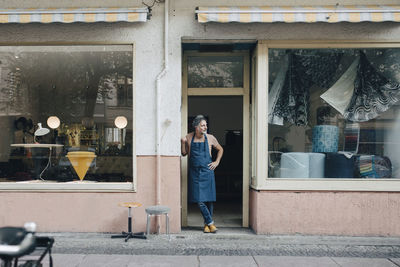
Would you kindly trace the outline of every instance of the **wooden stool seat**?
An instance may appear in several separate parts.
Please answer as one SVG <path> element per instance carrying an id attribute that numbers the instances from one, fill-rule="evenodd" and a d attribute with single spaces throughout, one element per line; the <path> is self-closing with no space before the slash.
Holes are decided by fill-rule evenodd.
<path id="1" fill-rule="evenodd" d="M 125 207 L 132 208 L 141 207 L 142 205 L 141 203 L 135 202 L 120 202 L 119 205 L 121 207 Z"/>
<path id="2" fill-rule="evenodd" d="M 123 232 L 120 234 L 111 236 L 111 238 L 125 238 L 125 242 L 126 242 L 131 238 L 137 238 L 146 239 L 146 236 L 144 232 L 140 232 L 136 233 L 132 232 L 132 220 L 131 209 L 134 208 L 141 207 L 142 205 L 141 203 L 135 202 L 121 202 L 118 204 L 121 208 L 122 207 L 128 208 L 128 232 Z"/>

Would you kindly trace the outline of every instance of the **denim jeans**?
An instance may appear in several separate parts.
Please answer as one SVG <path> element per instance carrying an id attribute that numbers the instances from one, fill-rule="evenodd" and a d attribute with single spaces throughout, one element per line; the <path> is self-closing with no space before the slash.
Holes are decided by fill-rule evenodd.
<path id="1" fill-rule="evenodd" d="M 213 221 L 212 217 L 213 215 L 213 202 L 199 202 L 197 203 L 199 207 L 201 212 L 204 219 L 204 223 L 208 225 L 214 222 Z"/>

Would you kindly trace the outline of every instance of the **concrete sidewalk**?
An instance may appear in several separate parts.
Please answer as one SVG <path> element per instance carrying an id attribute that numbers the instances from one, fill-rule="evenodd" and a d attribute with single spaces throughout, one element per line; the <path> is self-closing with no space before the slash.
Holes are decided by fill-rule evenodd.
<path id="1" fill-rule="evenodd" d="M 150 235 L 147 240 L 139 239 L 132 239 L 125 243 L 123 239 L 111 239 L 111 233 L 47 233 L 42 235 L 53 236 L 55 240 L 53 251 L 55 266 L 180 266 L 380 266 L 400 266 L 400 238 L 390 237 L 348 237 L 344 236 L 256 235 L 249 229 L 235 228 L 221 228 L 217 234 L 203 234 L 200 229 L 187 229 L 178 234 L 164 235 Z"/>
<path id="2" fill-rule="evenodd" d="M 360 258 L 338 257 L 307 257 L 285 256 L 176 256 L 154 255 L 106 255 L 92 254 L 88 255 L 78 254 L 53 254 L 53 262 L 55 267 L 111 267 L 154 266 L 177 266 L 181 267 L 190 266 L 199 266 L 203 267 L 212 266 L 219 266 L 223 267 L 230 266 L 253 266 L 294 267 L 292 266 L 307 267 L 319 267 L 324 266 L 331 267 L 336 267 L 340 266 L 345 267 L 367 267 L 371 266 L 378 267 L 393 267 L 400 266 L 400 258 Z M 48 266 L 48 261 L 44 261 L 44 266 Z"/>
<path id="3" fill-rule="evenodd" d="M 61 254 L 116 254 L 139 255 L 194 255 L 207 256 L 211 255 L 220 256 L 253 256 L 257 255 L 268 256 L 305 256 L 328 257 L 400 258 L 400 238 L 388 237 L 357 237 L 335 236 L 271 235 L 256 235 L 250 229 L 236 228 L 222 228 L 215 234 L 205 234 L 199 229 L 183 230 L 180 234 L 162 235 L 150 235 L 147 240 L 139 239 L 132 239 L 125 243 L 123 239 L 111 239 L 111 234 L 103 233 L 47 233 L 55 238 L 54 253 Z"/>

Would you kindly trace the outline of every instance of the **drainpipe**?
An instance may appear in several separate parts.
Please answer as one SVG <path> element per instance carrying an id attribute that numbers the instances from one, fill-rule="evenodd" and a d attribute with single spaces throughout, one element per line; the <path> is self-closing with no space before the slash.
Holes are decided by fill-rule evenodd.
<path id="1" fill-rule="evenodd" d="M 156 205 L 161 205 L 161 157 L 160 153 L 161 143 L 161 121 L 160 117 L 161 99 L 160 91 L 161 83 L 160 81 L 162 77 L 164 77 L 168 70 L 168 32 L 169 4 L 169 0 L 165 0 L 164 21 L 164 65 L 162 71 L 157 75 L 156 80 Z M 157 232 L 159 232 L 160 225 L 159 216 L 157 216 Z"/>

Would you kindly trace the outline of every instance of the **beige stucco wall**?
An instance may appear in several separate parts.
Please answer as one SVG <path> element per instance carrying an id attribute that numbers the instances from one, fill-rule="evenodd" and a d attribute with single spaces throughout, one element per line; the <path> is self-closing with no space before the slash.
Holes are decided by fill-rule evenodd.
<path id="1" fill-rule="evenodd" d="M 38 231 L 53 232 L 63 231 L 82 232 L 118 232 L 127 230 L 128 209 L 118 206 L 118 202 L 141 202 L 142 207 L 132 208 L 134 231 L 146 231 L 146 218 L 145 207 L 155 205 L 156 201 L 155 186 L 155 156 L 137 157 L 138 165 L 138 171 L 137 192 L 122 193 L 118 192 L 111 193 L 91 192 L 87 193 L 83 192 L 0 192 L 0 226 L 22 226 L 25 222 L 32 221 L 36 222 L 38 226 Z M 180 231 L 180 174 L 179 169 L 180 164 L 179 157 L 161 157 L 162 177 L 161 204 L 171 207 L 170 218 L 170 231 L 175 233 Z M 165 220 L 163 215 L 161 221 L 161 231 L 165 232 Z M 155 221 L 153 217 L 152 230 L 155 231 Z"/>
<path id="2" fill-rule="evenodd" d="M 250 195 L 250 211 L 251 209 L 250 221 L 251 227 L 259 234 L 296 234 L 329 235 L 372 236 L 400 236 L 400 212 L 399 208 L 400 204 L 400 194 L 396 193 L 378 192 L 309 192 L 259 191 L 251 190 Z"/>
<path id="3" fill-rule="evenodd" d="M 126 229 L 127 210 L 116 205 L 121 201 L 137 201 L 146 206 L 155 204 L 155 116 L 156 112 L 155 79 L 163 65 L 163 20 L 164 4 L 157 4 L 153 7 L 151 20 L 145 23 L 123 23 L 23 24 L 0 24 L 0 43 L 6 45 L 65 43 L 135 43 L 135 86 L 136 148 L 138 172 L 136 193 L 119 193 L 13 192 L 0 191 L 0 225 L 20 225 L 26 221 L 37 221 L 40 231 L 118 232 Z M 256 40 L 378 40 L 400 40 L 400 23 L 343 23 L 333 24 L 321 23 L 307 24 L 303 23 L 293 24 L 278 23 L 270 24 L 220 24 L 216 23 L 200 24 L 195 20 L 194 11 L 196 6 L 220 6 L 243 5 L 243 1 L 213 0 L 201 1 L 171 0 L 169 10 L 169 70 L 161 82 L 161 124 L 163 137 L 161 145 L 161 154 L 169 157 L 162 157 L 162 186 L 161 203 L 171 207 L 171 231 L 176 232 L 180 230 L 180 189 L 179 137 L 181 133 L 181 111 L 182 39 L 227 40 L 249 39 Z M 398 210 L 400 194 L 391 193 L 323 192 L 251 192 L 251 226 L 259 233 L 345 234 L 354 235 L 400 235 Z M 36 1 L 16 0 L 1 1 L 1 8 L 88 7 L 143 6 L 141 0 L 126 0 L 110 1 L 106 0 L 62 1 L 40 0 Z M 145 226 L 144 207 L 133 210 L 135 231 L 143 231 Z M 341 1 L 340 4 L 398 4 L 398 0 L 370 0 L 366 1 Z M 319 5 L 320 1 L 293 0 L 284 2 L 287 5 Z M 281 5 L 282 1 L 272 1 L 250 0 L 245 5 Z M 327 0 L 324 4 L 336 4 L 337 0 Z M 168 120 L 171 124 L 162 124 Z"/>

